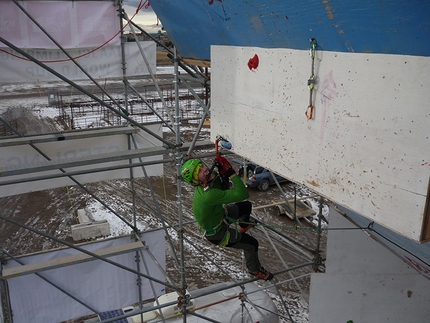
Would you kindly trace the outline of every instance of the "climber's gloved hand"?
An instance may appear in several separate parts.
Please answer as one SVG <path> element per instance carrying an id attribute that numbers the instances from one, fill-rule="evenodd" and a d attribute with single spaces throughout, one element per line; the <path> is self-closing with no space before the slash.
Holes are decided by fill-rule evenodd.
<path id="1" fill-rule="evenodd" d="M 229 177 L 236 173 L 234 169 L 232 167 L 230 163 L 227 159 L 220 155 L 217 155 L 215 159 L 216 159 L 217 167 L 220 174 L 224 177 Z"/>

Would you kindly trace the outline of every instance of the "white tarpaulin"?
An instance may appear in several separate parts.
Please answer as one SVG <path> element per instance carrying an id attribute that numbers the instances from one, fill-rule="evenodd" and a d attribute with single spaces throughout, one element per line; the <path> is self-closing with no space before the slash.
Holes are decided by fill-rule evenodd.
<path id="1" fill-rule="evenodd" d="M 109 42 L 110 45 L 120 45 L 119 35 L 120 27 L 117 9 L 113 1 L 18 1 L 24 10 L 63 48 L 74 48 L 97 47 Z M 0 36 L 20 48 L 37 48 L 54 49 L 58 47 L 13 1 L 0 0 Z"/>
<path id="2" fill-rule="evenodd" d="M 122 77 L 123 73 L 122 69 L 121 48 L 118 44 L 118 46 L 106 46 L 93 51 L 93 48 L 79 48 L 67 50 L 71 58 L 80 57 L 77 61 L 82 68 L 97 81 L 104 78 Z M 12 49 L 5 49 L 0 52 L 0 82 L 9 83 L 15 83 L 24 82 L 29 83 L 43 81 L 58 81 L 59 78 L 35 63 L 26 59 Z M 79 80 L 88 79 L 84 72 L 59 49 L 42 49 L 26 49 L 27 53 L 36 59 L 63 76 L 71 80 Z M 139 42 L 149 63 L 149 67 L 146 64 L 136 43 L 135 42 L 125 43 L 125 59 L 127 63 L 127 75 L 131 76 L 142 75 L 149 75 L 149 68 L 152 72 L 156 72 L 156 47 L 155 42 L 149 41 Z"/>
<path id="3" fill-rule="evenodd" d="M 12 1 L 0 0 L 0 37 L 23 50 L 32 57 L 70 80 L 80 80 L 89 78 L 80 69 L 55 43 L 59 44 L 88 74 L 96 80 L 123 76 L 122 54 L 120 44 L 120 18 L 117 13 L 118 8 L 113 1 L 19 1 L 18 3 L 25 11 Z M 0 82 L 10 83 L 52 81 L 56 81 L 60 79 L 0 41 Z M 124 48 L 127 72 L 128 76 L 143 75 L 149 75 L 149 68 L 155 73 L 156 65 L 156 45 L 153 41 L 140 43 L 148 62 L 148 66 L 145 62 L 136 43 L 126 43 Z M 47 34 L 56 41 L 50 39 Z"/>
<path id="4" fill-rule="evenodd" d="M 91 261 L 41 272 L 40 275 L 63 289 L 93 309 L 99 312 L 122 308 L 133 304 L 139 301 L 139 291 L 136 281 L 138 275 L 98 259 Z M 13 321 L 17 323 L 25 322 L 40 323 L 55 323 L 94 313 L 90 310 L 35 274 L 29 274 L 13 278 L 8 280 L 10 298 L 13 314 Z M 165 257 L 164 234 L 161 230 L 142 234 L 142 239 L 155 257 L 164 270 L 165 266 Z M 23 257 L 18 259 L 25 264 L 35 263 L 81 253 L 74 249 L 64 249 Z M 145 250 L 139 253 L 143 256 L 148 267 L 148 273 L 142 258 L 139 262 L 143 274 L 153 277 L 162 282 L 166 278 Z M 82 246 L 86 250 L 90 251 L 117 246 L 130 243 L 134 241 L 129 236 L 120 238 L 107 240 Z M 136 271 L 135 250 L 127 253 L 110 257 L 108 259 Z M 143 300 L 154 298 L 149 280 L 144 278 L 140 289 Z M 154 289 L 158 296 L 164 292 L 164 285 L 154 282 Z M 21 265 L 11 259 L 4 268 L 12 268 Z"/>
<path id="5" fill-rule="evenodd" d="M 128 151 L 127 135 L 123 134 L 121 135 L 114 135 L 81 139 L 56 141 L 33 144 L 53 160 L 61 162 L 92 157 L 99 155 L 124 151 Z M 0 148 L 0 169 L 4 172 L 9 169 L 20 167 L 31 167 L 47 161 L 44 157 L 29 145 L 15 145 L 17 146 L 3 147 Z M 59 177 L 61 178 L 48 179 L 41 181 L 34 181 L 0 186 L 0 197 L 8 196 L 47 189 L 66 186 L 75 184 L 72 180 L 67 177 Z M 118 178 L 129 178 L 130 175 L 128 167 L 123 169 L 92 173 L 74 176 L 75 179 L 81 183 L 89 183 Z M 142 131 L 133 135 L 137 144 L 137 148 L 151 148 L 161 146 L 161 142 Z M 0 177 L 0 183 L 11 180 L 51 174 L 61 174 L 61 170 L 51 170 L 28 174 L 5 176 Z M 148 176 L 159 176 L 163 174 L 163 167 L 161 163 L 144 167 Z M 106 167 L 129 164 L 127 159 L 119 161 L 100 163 L 98 167 Z M 145 126 L 151 131 L 161 137 L 162 130 L 159 124 Z M 147 156 L 140 159 L 134 159 L 134 162 L 149 162 L 163 158 L 159 156 Z M 93 165 L 88 166 L 72 167 L 66 169 L 67 172 L 85 169 L 92 169 L 97 168 Z M 144 174 L 141 167 L 134 167 L 134 177 L 142 177 Z"/>

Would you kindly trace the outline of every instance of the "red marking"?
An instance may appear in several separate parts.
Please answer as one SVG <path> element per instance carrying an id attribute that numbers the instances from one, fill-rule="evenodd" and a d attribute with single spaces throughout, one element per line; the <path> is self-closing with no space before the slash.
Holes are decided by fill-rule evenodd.
<path id="1" fill-rule="evenodd" d="M 209 3 L 209 5 L 212 5 L 214 2 L 214 0 L 210 0 Z M 222 0 L 217 0 L 218 2 L 222 2 Z"/>
<path id="2" fill-rule="evenodd" d="M 259 58 L 257 54 L 255 54 L 254 57 L 250 58 L 248 62 L 248 67 L 250 70 L 257 69 L 257 68 L 259 64 Z"/>
<path id="3" fill-rule="evenodd" d="M 137 7 L 136 14 L 137 14 L 139 10 L 143 7 L 146 9 L 148 9 L 150 6 L 150 2 L 147 0 L 144 1 L 146 2 L 142 3 L 142 0 L 141 0 L 138 6 Z"/>
<path id="4" fill-rule="evenodd" d="M 423 163 L 421 166 L 424 166 L 429 165 L 430 167 L 430 163 L 428 162 Z"/>

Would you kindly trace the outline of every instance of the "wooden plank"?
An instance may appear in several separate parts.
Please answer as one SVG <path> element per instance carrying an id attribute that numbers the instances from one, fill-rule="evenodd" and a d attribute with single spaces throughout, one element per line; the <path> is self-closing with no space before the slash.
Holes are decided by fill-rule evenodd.
<path id="1" fill-rule="evenodd" d="M 57 268 L 71 265 L 90 261 L 98 259 L 84 253 L 80 253 L 78 254 L 49 260 L 25 265 L 4 269 L 3 272 L 2 279 L 8 279 L 16 277 Z M 103 257 L 109 257 L 137 250 L 144 247 L 141 241 L 131 243 L 113 247 L 92 251 L 92 253 L 98 256 Z"/>
<path id="2" fill-rule="evenodd" d="M 280 200 L 278 201 L 274 201 L 270 204 L 253 207 L 254 210 L 256 210 L 264 208 L 278 205 L 286 203 L 285 202 L 285 200 Z M 320 197 L 317 195 L 312 195 L 310 196 L 306 196 L 298 198 L 296 198 L 297 201 L 301 201 L 306 199 Z M 294 198 L 290 198 L 287 200 L 291 203 L 294 203 Z"/>
<path id="3" fill-rule="evenodd" d="M 259 209 L 267 207 L 277 206 L 282 208 L 285 212 L 286 215 L 292 219 L 294 219 L 293 211 L 294 207 L 294 198 L 289 198 L 291 199 L 288 199 L 289 205 L 288 205 L 285 200 L 275 201 L 273 203 L 266 205 L 254 207 L 253 209 Z M 300 218 L 304 218 L 309 217 L 317 213 L 311 208 L 300 200 L 301 199 L 296 199 L 296 217 L 300 219 Z M 292 208 L 290 210 L 289 204 Z"/>
<path id="4" fill-rule="evenodd" d="M 294 206 L 295 208 L 295 214 L 298 219 L 303 218 L 309 217 L 317 213 L 311 208 L 307 205 L 301 201 L 297 200 L 295 207 L 294 204 L 294 199 L 289 199 L 289 204 L 285 203 L 279 205 L 279 207 L 283 209 L 285 215 L 286 215 L 293 220 L 294 220 Z"/>
<path id="5" fill-rule="evenodd" d="M 185 58 L 184 57 L 183 62 L 189 65 L 193 65 L 198 66 L 209 68 L 211 67 L 211 62 L 207 60 L 201 60 Z"/>

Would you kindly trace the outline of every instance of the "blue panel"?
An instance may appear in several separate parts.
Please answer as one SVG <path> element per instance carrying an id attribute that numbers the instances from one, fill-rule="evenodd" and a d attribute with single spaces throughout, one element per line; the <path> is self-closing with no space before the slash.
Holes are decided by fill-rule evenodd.
<path id="1" fill-rule="evenodd" d="M 151 0 L 152 6 L 182 57 L 210 60 L 210 45 L 248 46 L 270 48 L 309 49 L 309 38 L 315 37 L 321 50 L 342 52 L 399 54 L 429 56 L 430 52 L 430 0 L 413 0 L 409 1 L 395 0 L 329 0 L 325 1 L 309 0 L 298 1 L 294 0 L 270 0 L 266 1 L 252 0 L 248 1 L 228 0 L 189 0 L 185 1 L 169 0 Z"/>
<path id="2" fill-rule="evenodd" d="M 106 320 L 112 318 L 124 315 L 124 313 L 122 309 L 118 309 L 116 310 L 112 310 L 100 313 L 99 315 L 100 321 Z M 128 323 L 127 319 L 125 318 L 115 321 L 115 323 Z"/>

